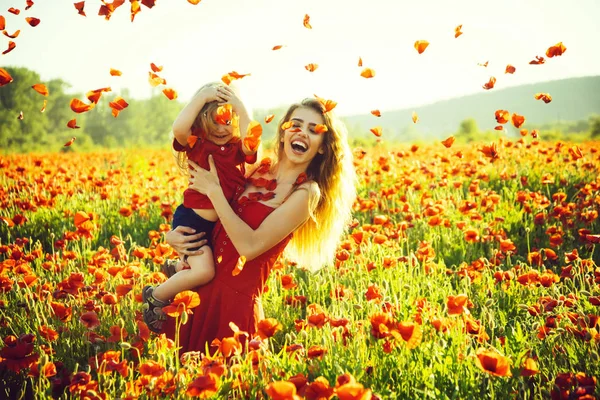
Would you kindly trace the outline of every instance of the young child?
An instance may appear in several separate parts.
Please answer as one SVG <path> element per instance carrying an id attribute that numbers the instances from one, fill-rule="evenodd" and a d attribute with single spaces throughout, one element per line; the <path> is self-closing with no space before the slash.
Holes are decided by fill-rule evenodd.
<path id="1" fill-rule="evenodd" d="M 173 125 L 174 140 L 173 145 L 174 149 L 179 152 L 179 163 L 182 168 L 187 168 L 187 159 L 192 160 L 204 168 L 209 169 L 208 156 L 212 155 L 223 191 L 230 202 L 245 189 L 244 163 L 255 163 L 257 150 L 260 142 L 260 130 L 245 134 L 250 122 L 250 117 L 242 102 L 231 88 L 218 82 L 204 85 L 194 96 L 178 116 Z M 174 214 L 172 224 L 173 229 L 181 225 L 191 227 L 198 233 L 206 232 L 204 239 L 208 240 L 201 255 L 185 257 L 182 261 L 190 267 L 175 273 L 175 269 L 171 267 L 168 271 L 169 279 L 157 287 L 145 286 L 142 293 L 144 303 L 149 307 L 143 311 L 144 320 L 151 331 L 160 332 L 165 316 L 162 310 L 178 292 L 195 288 L 208 282 L 214 277 L 214 262 L 210 242 L 211 232 L 218 217 L 208 197 L 192 189 L 185 189 L 183 203 L 179 205 Z M 244 137 L 240 138 L 239 132 L 244 132 Z"/>

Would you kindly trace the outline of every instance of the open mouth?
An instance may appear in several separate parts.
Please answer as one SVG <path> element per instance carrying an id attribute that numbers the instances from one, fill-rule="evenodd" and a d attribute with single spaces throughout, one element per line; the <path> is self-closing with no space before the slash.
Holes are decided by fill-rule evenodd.
<path id="1" fill-rule="evenodd" d="M 298 140 L 295 140 L 291 142 L 291 147 L 293 151 L 297 153 L 304 154 L 308 149 L 308 145 L 302 141 Z"/>

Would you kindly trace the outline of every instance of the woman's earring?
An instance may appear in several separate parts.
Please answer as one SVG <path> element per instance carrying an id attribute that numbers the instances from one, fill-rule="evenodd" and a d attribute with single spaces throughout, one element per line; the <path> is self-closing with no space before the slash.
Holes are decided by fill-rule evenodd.
<path id="1" fill-rule="evenodd" d="M 319 148 L 318 153 L 320 154 L 324 154 L 324 152 L 323 148 Z"/>

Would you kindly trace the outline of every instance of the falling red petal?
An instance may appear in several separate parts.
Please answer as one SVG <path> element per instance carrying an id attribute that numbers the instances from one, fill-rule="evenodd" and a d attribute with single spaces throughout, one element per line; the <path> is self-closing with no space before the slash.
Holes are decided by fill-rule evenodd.
<path id="1" fill-rule="evenodd" d="M 9 41 L 9 45 L 7 50 L 3 51 L 2 54 L 4 55 L 10 52 L 16 47 L 16 43 L 12 41 Z"/>
<path id="2" fill-rule="evenodd" d="M 29 24 L 30 26 L 35 27 L 40 24 L 40 19 L 33 17 L 27 17 L 26 20 Z"/>
<path id="3" fill-rule="evenodd" d="M 86 15 L 84 11 L 85 1 L 81 1 L 81 2 L 74 3 L 75 8 L 78 10 L 78 14 L 83 16 L 85 17 Z"/>
<path id="4" fill-rule="evenodd" d="M 81 127 L 77 126 L 76 119 L 74 118 L 67 123 L 67 127 L 71 128 L 72 129 L 78 129 Z"/>

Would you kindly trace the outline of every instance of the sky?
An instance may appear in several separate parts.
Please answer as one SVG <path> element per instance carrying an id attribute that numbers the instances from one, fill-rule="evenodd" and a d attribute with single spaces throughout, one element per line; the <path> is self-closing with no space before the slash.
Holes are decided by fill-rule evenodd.
<path id="1" fill-rule="evenodd" d="M 199 87 L 231 71 L 252 75 L 237 81 L 241 96 L 250 108 L 269 108 L 289 104 L 314 95 L 338 101 L 337 113 L 347 115 L 414 107 L 450 98 L 484 91 L 482 86 L 493 75 L 497 80 L 495 90 L 516 85 L 579 76 L 600 75 L 600 55 L 598 51 L 600 0 L 565 0 L 419 0 L 203 0 L 196 6 L 184 0 L 157 0 L 154 9 L 143 8 L 134 21 L 130 21 L 129 2 L 117 9 L 109 21 L 97 15 L 101 0 L 87 0 L 84 5 L 87 17 L 79 16 L 71 0 L 34 0 L 35 5 L 25 12 L 25 0 L 0 0 L 0 15 L 5 16 L 7 33 L 22 29 L 17 39 L 0 36 L 0 50 L 8 49 L 8 40 L 14 40 L 17 46 L 12 52 L 0 56 L 0 66 L 22 66 L 39 72 L 42 82 L 59 77 L 72 85 L 71 92 L 78 94 L 109 85 L 119 95 L 127 88 L 129 97 L 146 98 L 163 89 L 153 89 L 148 82 L 151 61 L 164 68 L 160 75 L 178 92 L 180 101 L 187 102 Z M 545 65 L 528 65 L 529 61 L 559 42 L 563 42 L 567 49 L 563 56 L 547 59 Z M 360 76 L 359 56 L 364 66 L 375 70 L 375 78 L 367 79 Z M 431 43 L 422 55 L 414 49 L 415 40 L 426 40 Z M 30 15 L 42 20 L 36 28 L 30 27 L 24 19 Z M 304 66 L 310 63 L 319 64 L 316 72 L 308 72 Z M 507 63 L 516 66 L 514 75 L 504 73 Z M 311 30 L 303 26 L 304 14 L 310 15 Z M 109 73 L 111 67 L 122 71 L 122 77 L 113 77 Z M 462 35 L 454 39 L 454 27 L 462 24 Z M 7 13 L 9 6 L 21 9 L 19 16 Z M 274 45 L 283 45 L 282 50 L 272 51 Z"/>

